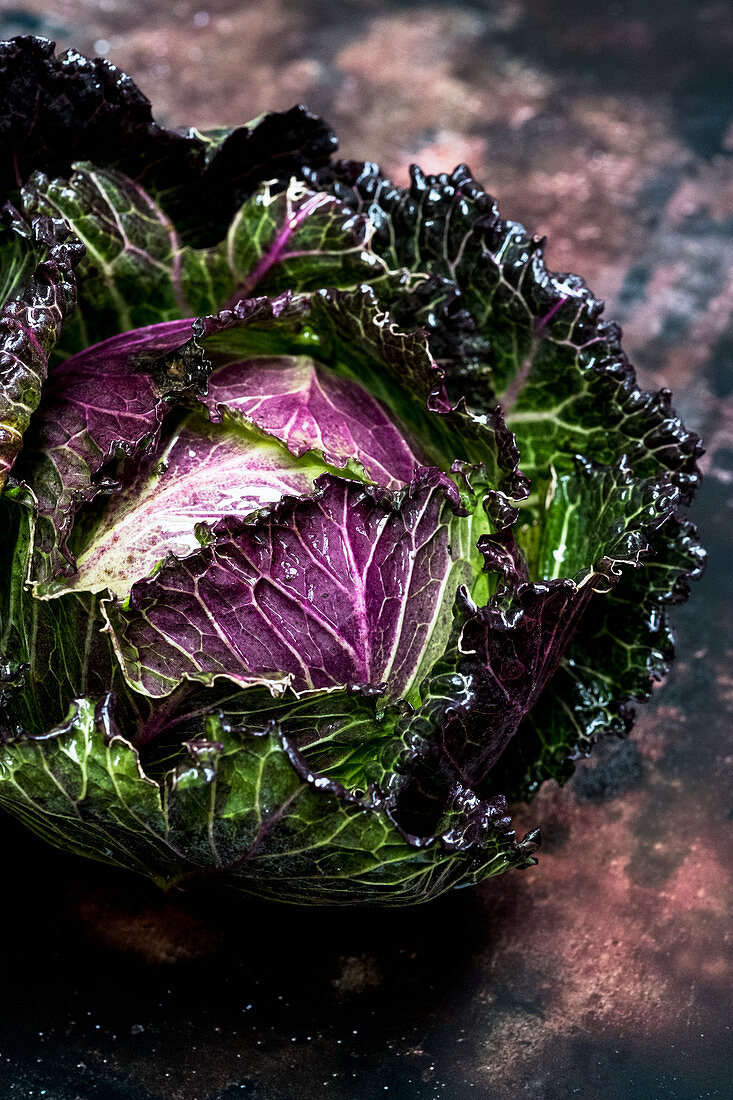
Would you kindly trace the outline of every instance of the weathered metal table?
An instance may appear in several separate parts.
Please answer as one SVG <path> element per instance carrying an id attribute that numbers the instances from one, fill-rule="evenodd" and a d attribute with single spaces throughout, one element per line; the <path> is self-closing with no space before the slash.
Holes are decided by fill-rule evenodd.
<path id="1" fill-rule="evenodd" d="M 301 99 L 337 126 L 344 154 L 376 159 L 402 181 L 412 159 L 435 171 L 466 159 L 499 197 L 503 213 L 550 235 L 550 265 L 581 272 L 625 326 L 627 347 L 646 385 L 672 387 L 680 413 L 708 439 L 707 478 L 695 510 L 712 557 L 706 577 L 676 616 L 681 656 L 666 686 L 641 716 L 632 740 L 608 742 L 564 790 L 547 787 L 519 825 L 542 824 L 545 840 L 538 867 L 414 911 L 379 913 L 277 909 L 198 896 L 167 900 L 143 883 L 60 855 L 4 821 L 0 1095 L 70 1100 L 188 1100 L 410 1097 L 641 1098 L 666 1100 L 733 1095 L 726 1055 L 730 1021 L 732 672 L 730 578 L 733 490 L 733 251 L 732 92 L 733 19 L 726 3 L 648 0 L 605 2 L 508 0 L 420 3 L 415 0 L 254 0 L 145 0 L 58 0 L 0 4 L 1 36 L 31 31 L 108 56 L 136 77 L 167 123 L 230 124 Z"/>

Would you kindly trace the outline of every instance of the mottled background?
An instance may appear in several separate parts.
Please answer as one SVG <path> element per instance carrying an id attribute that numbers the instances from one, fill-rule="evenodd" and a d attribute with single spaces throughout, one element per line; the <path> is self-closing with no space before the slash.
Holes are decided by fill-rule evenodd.
<path id="1" fill-rule="evenodd" d="M 135 76 L 167 124 L 236 124 L 267 109 L 304 101 L 336 125 L 345 155 L 378 160 L 402 182 L 413 159 L 432 171 L 466 160 L 500 200 L 502 212 L 549 236 L 549 264 L 582 273 L 625 327 L 626 345 L 646 385 L 672 387 L 680 413 L 707 438 L 706 478 L 695 512 L 712 556 L 690 606 L 675 612 L 681 658 L 628 741 L 607 742 L 564 790 L 549 784 L 519 825 L 542 824 L 545 840 L 539 866 L 418 910 L 380 914 L 283 910 L 199 897 L 166 900 L 145 884 L 54 853 L 10 824 L 3 852 L 0 1095 L 55 1100 L 309 1100 L 316 1097 L 579 1098 L 666 1100 L 733 1096 L 729 1027 L 731 1020 L 731 710 L 733 706 L 730 577 L 733 482 L 733 175 L 729 156 L 733 150 L 733 14 L 728 4 L 710 0 L 470 0 L 428 3 L 417 0 L 173 0 L 0 0 L 0 36 L 39 32 L 87 52 L 102 53 Z"/>

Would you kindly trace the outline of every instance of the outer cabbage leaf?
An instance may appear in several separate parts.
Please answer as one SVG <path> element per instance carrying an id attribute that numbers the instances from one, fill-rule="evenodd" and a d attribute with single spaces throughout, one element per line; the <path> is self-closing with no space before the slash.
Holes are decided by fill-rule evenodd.
<path id="1" fill-rule="evenodd" d="M 549 511 L 548 530 L 558 523 L 562 530 L 553 537 L 552 567 L 540 569 L 538 582 L 527 579 L 526 562 L 520 550 L 503 538 L 485 536 L 480 540 L 489 570 L 501 570 L 505 578 L 486 607 L 476 609 L 465 596 L 457 635 L 446 653 L 460 656 L 444 660 L 422 690 L 426 706 L 415 716 L 416 730 L 424 733 L 425 751 L 433 758 L 436 752 L 450 761 L 462 783 L 480 788 L 505 753 L 524 752 L 518 745 L 521 721 L 536 723 L 543 737 L 542 717 L 534 718 L 534 709 L 547 685 L 552 683 L 574 632 L 595 614 L 603 616 L 610 588 L 630 583 L 625 575 L 632 569 L 643 575 L 643 559 L 673 517 L 680 492 L 667 480 L 638 480 L 622 462 L 617 468 L 597 468 L 579 462 L 577 471 L 559 476 Z M 604 662 L 596 660 L 594 666 L 603 670 Z"/>
<path id="2" fill-rule="evenodd" d="M 53 601 L 42 601 L 36 598 L 27 582 L 30 577 L 36 528 L 36 502 L 27 487 L 7 488 L 0 498 L 0 521 L 4 535 L 0 543 L 0 571 L 6 581 L 0 588 L 0 664 L 2 687 L 0 694 L 0 733 L 14 735 L 25 731 L 40 734 L 55 726 L 67 712 L 74 698 L 85 692 L 97 693 L 116 692 L 119 700 L 118 712 L 132 728 L 144 718 L 149 708 L 146 699 L 133 700 L 113 654 L 108 635 L 100 633 L 104 623 L 97 598 L 87 593 L 74 593 Z"/>
<path id="3" fill-rule="evenodd" d="M 157 782 L 146 775 L 136 750 L 115 730 L 110 698 L 75 700 L 65 723 L 41 738 L 21 737 L 0 745 L 0 800 L 33 829 L 59 846 L 153 876 L 163 887 L 179 886 L 217 873 L 217 881 L 260 896 L 300 902 L 353 904 L 357 901 L 395 905 L 425 901 L 457 885 L 465 885 L 513 866 L 528 866 L 535 846 L 531 837 L 518 844 L 509 828 L 502 799 L 486 804 L 456 791 L 443 835 L 412 837 L 395 824 L 392 802 L 375 792 L 359 799 L 336 782 L 311 771 L 301 754 L 272 726 L 233 736 L 219 718 L 208 719 L 205 738 L 188 741 L 186 758 Z"/>
<path id="4" fill-rule="evenodd" d="M 207 135 L 191 130 L 183 134 L 167 130 L 153 121 L 150 103 L 130 78 L 104 58 L 87 59 L 73 49 L 56 58 L 53 43 L 40 37 L 22 36 L 0 45 L 0 97 L 7 108 L 0 123 L 0 194 L 7 196 L 36 170 L 51 176 L 68 176 L 73 162 L 91 160 L 100 167 L 114 167 L 140 183 L 161 202 L 179 230 L 201 245 L 220 239 L 239 205 L 262 181 L 275 178 L 287 180 L 305 165 L 323 164 L 336 147 L 335 137 L 328 127 L 302 107 L 265 114 L 232 132 L 222 131 Z"/>
<path id="5" fill-rule="evenodd" d="M 414 747 L 409 727 L 414 708 L 403 702 L 395 705 L 385 702 L 384 691 L 365 686 L 294 696 L 290 691 L 276 698 L 265 688 L 242 689 L 230 682 L 220 681 L 210 689 L 189 682 L 179 689 L 174 699 L 169 698 L 151 710 L 150 717 L 133 734 L 134 743 L 139 747 L 149 769 L 157 774 L 171 765 L 181 751 L 181 744 L 201 736 L 204 724 L 211 715 L 217 715 L 234 736 L 239 731 L 277 727 L 290 744 L 301 753 L 309 768 L 338 782 L 352 794 L 363 795 L 377 786 L 382 793 L 390 793 L 402 784 L 402 774 L 409 770 Z"/>
<path id="6" fill-rule="evenodd" d="M 463 164 L 450 175 L 428 176 L 413 165 L 411 187 L 402 189 L 383 177 L 374 164 L 342 161 L 320 171 L 306 173 L 313 186 L 328 189 L 356 211 L 366 211 L 376 227 L 371 246 L 390 265 L 433 275 L 431 306 L 420 315 L 434 329 L 450 392 L 467 396 L 469 405 L 483 411 L 501 397 L 509 428 L 516 433 L 525 474 L 542 482 L 558 456 L 580 454 L 592 461 L 610 464 L 626 453 L 636 475 L 647 478 L 668 470 L 687 495 L 694 489 L 699 476 L 694 462 L 700 453 L 699 438 L 685 429 L 670 407 L 668 392 L 649 394 L 639 390 L 632 367 L 621 350 L 619 326 L 600 319 L 603 306 L 576 275 L 554 275 L 545 267 L 542 239 L 530 235 L 517 223 L 502 221 L 492 198 L 477 183 Z M 414 304 L 410 298 L 402 308 L 414 313 Z M 391 307 L 401 320 L 399 300 Z"/>
<path id="7" fill-rule="evenodd" d="M 44 259 L 48 250 L 45 243 L 41 241 L 29 222 L 8 202 L 0 213 L 0 307 L 4 306 L 8 301 L 22 297 L 39 262 Z M 58 221 L 47 226 L 53 232 L 66 234 L 66 228 Z M 37 229 L 43 224 L 39 218 Z"/>
<path id="8" fill-rule="evenodd" d="M 571 774 L 575 759 L 589 753 L 599 734 L 627 734 L 633 720 L 633 703 L 650 698 L 653 682 L 662 679 L 674 655 L 674 641 L 665 609 L 667 605 L 684 602 L 689 594 L 688 582 L 701 575 L 705 558 L 694 526 L 675 515 L 649 537 L 650 546 L 641 568 L 624 574 L 612 593 L 589 603 L 556 673 L 523 722 L 517 734 L 491 776 L 490 790 L 500 790 L 514 800 L 530 798 L 544 779 L 553 778 L 561 782 Z"/>
<path id="9" fill-rule="evenodd" d="M 106 341 L 72 357 L 53 372 L 43 393 L 43 402 L 23 441 L 23 451 L 14 468 L 14 477 L 27 480 L 35 493 L 43 520 L 36 546 L 36 579 L 49 580 L 56 572 L 73 570 L 74 563 L 66 545 L 76 511 L 82 502 L 92 500 L 101 489 L 100 476 L 106 464 L 119 454 L 154 448 L 170 398 L 190 395 L 205 384 L 205 368 L 196 354 L 189 355 L 186 348 L 172 358 L 165 355 L 180 345 L 178 332 L 172 341 L 168 331 L 140 331 L 128 333 L 116 341 Z"/>
<path id="10" fill-rule="evenodd" d="M 44 217 L 35 218 L 29 226 L 9 208 L 5 210 L 5 222 L 0 251 L 0 266 L 3 295 L 0 316 L 0 489 L 21 448 L 24 434 L 40 399 L 42 386 L 47 374 L 49 353 L 59 339 L 62 326 L 75 304 L 76 292 L 73 271 L 83 252 L 82 246 L 69 236 L 68 228 L 62 222 Z"/>
<path id="11" fill-rule="evenodd" d="M 316 289 L 325 286 L 351 288 L 386 276 L 386 266 L 369 247 L 371 228 L 365 214 L 355 214 L 330 194 L 313 192 L 294 178 L 286 188 L 277 191 L 267 183 L 256 189 L 235 214 L 222 240 L 205 249 L 185 245 L 171 219 L 137 182 L 115 171 L 81 164 L 68 181 L 34 174 L 22 193 L 27 216 L 42 214 L 65 219 L 88 250 L 80 269 L 79 307 L 64 334 L 63 350 L 72 353 L 119 332 L 192 315 L 213 313 L 238 300 L 259 294 Z"/>

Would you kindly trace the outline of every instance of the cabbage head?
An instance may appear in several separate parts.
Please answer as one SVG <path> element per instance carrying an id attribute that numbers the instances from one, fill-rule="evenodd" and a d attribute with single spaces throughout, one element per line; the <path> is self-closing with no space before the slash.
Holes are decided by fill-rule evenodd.
<path id="1" fill-rule="evenodd" d="M 395 186 L 373 164 L 334 160 L 335 138 L 303 107 L 266 115 L 232 131 L 174 133 L 155 124 L 143 94 L 113 66 L 26 36 L 0 45 L 0 189 L 4 203 L 0 233 L 0 557 L 0 804 L 56 846 L 149 876 L 167 889 L 207 881 L 290 902 L 409 904 L 532 862 L 538 834 L 515 837 L 506 804 L 529 799 L 545 779 L 564 780 L 600 734 L 622 733 L 673 655 L 665 607 L 682 599 L 703 558 L 683 511 L 696 486 L 699 441 L 678 422 L 667 394 L 640 391 L 614 326 L 580 278 L 547 271 L 542 241 L 500 214 L 466 167 L 431 177 L 414 167 L 409 187 Z"/>

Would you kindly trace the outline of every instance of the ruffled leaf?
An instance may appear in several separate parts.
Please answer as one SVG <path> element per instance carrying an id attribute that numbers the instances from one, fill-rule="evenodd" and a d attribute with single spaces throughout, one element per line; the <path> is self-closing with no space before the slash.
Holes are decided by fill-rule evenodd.
<path id="1" fill-rule="evenodd" d="M 688 599 L 688 583 L 701 575 L 705 559 L 694 526 L 674 515 L 648 537 L 649 546 L 640 568 L 625 572 L 614 590 L 600 599 L 592 600 L 581 620 L 556 673 L 523 722 L 518 733 L 491 777 L 491 789 L 504 791 L 510 798 L 528 800 L 542 782 L 551 778 L 562 782 L 572 773 L 575 759 L 588 753 L 600 734 L 627 734 L 633 720 L 633 705 L 650 697 L 653 683 L 664 676 L 674 655 L 674 642 L 668 619 L 667 606 Z"/>
<path id="2" fill-rule="evenodd" d="M 276 727 L 233 736 L 218 718 L 207 722 L 206 737 L 189 741 L 185 758 L 158 782 L 147 776 L 136 751 L 115 729 L 110 698 L 75 700 L 65 723 L 41 738 L 23 737 L 0 745 L 0 801 L 42 836 L 59 846 L 154 877 L 162 886 L 179 886 L 216 876 L 217 883 L 257 895 L 302 903 L 352 904 L 357 901 L 393 905 L 426 901 L 457 885 L 468 884 L 512 866 L 528 866 L 535 846 L 530 838 L 518 844 L 499 806 L 455 802 L 447 816 L 451 826 L 443 836 L 411 837 L 394 824 L 390 804 L 376 796 L 357 799 L 337 783 L 312 771 Z"/>
<path id="3" fill-rule="evenodd" d="M 442 753 L 462 782 L 473 788 L 483 783 L 505 751 L 523 753 L 523 720 L 534 722 L 534 708 L 564 657 L 574 633 L 607 606 L 608 592 L 621 582 L 626 570 L 638 569 L 665 525 L 672 520 L 680 493 L 669 481 L 636 480 L 623 463 L 614 469 L 580 464 L 575 474 L 559 478 L 549 512 L 558 511 L 548 522 L 552 559 L 538 581 L 521 579 L 521 567 L 505 568 L 505 580 L 486 607 L 477 609 L 463 597 L 463 616 L 454 645 L 447 648 L 461 655 L 455 660 L 448 659 L 424 688 L 425 708 L 414 719 L 418 731 L 423 733 L 427 754 Z M 490 538 L 484 543 L 488 560 L 495 569 L 502 563 Z M 597 659 L 594 666 L 602 670 L 604 661 Z"/>
<path id="4" fill-rule="evenodd" d="M 41 390 L 47 375 L 49 354 L 59 339 L 62 327 L 77 300 L 74 270 L 82 255 L 83 247 L 70 236 L 64 223 L 44 217 L 35 218 L 29 226 L 10 209 L 5 210 L 6 221 L 0 249 L 1 280 L 5 295 L 0 313 L 0 489 L 23 444 L 23 437 L 41 397 Z"/>
<path id="5" fill-rule="evenodd" d="M 600 319 L 603 306 L 577 276 L 552 274 L 544 265 L 543 240 L 527 233 L 521 225 L 500 219 L 495 203 L 462 165 L 450 175 L 429 176 L 413 165 L 409 188 L 395 187 L 374 164 L 343 161 L 320 171 L 306 173 L 311 184 L 331 191 L 354 210 L 367 212 L 375 228 L 371 246 L 391 266 L 429 273 L 433 278 L 428 290 L 429 309 L 423 309 L 420 318 L 432 328 L 452 399 L 465 395 L 469 406 L 483 412 L 501 398 L 509 428 L 516 433 L 524 472 L 534 481 L 544 481 L 557 456 L 581 455 L 597 463 L 611 463 L 625 453 L 638 477 L 654 477 L 667 470 L 686 494 L 691 493 L 700 478 L 695 463 L 701 452 L 698 436 L 686 430 L 670 407 L 669 393 L 651 394 L 639 390 L 631 364 L 621 350 L 619 326 Z M 401 310 L 414 313 L 414 300 L 400 303 L 399 296 L 391 308 L 401 320 Z"/>
<path id="6" fill-rule="evenodd" d="M 171 398 L 187 397 L 205 384 L 206 366 L 187 346 L 171 357 L 168 353 L 180 347 L 183 331 L 162 326 L 152 331 L 140 330 L 92 347 L 69 359 L 54 371 L 43 392 L 43 401 L 24 440 L 24 449 L 14 469 L 14 477 L 26 480 L 35 494 L 42 520 L 37 541 L 35 579 L 46 580 L 75 566 L 66 544 L 79 504 L 93 499 L 101 489 L 99 477 L 105 466 L 116 456 L 154 448 Z M 182 328 L 190 333 L 190 322 Z"/>

